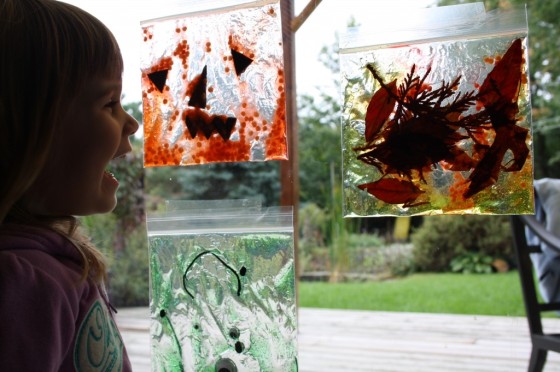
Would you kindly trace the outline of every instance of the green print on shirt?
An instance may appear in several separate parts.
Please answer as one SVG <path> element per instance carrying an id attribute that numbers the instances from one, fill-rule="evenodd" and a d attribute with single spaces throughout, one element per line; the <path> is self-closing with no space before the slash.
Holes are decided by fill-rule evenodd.
<path id="1" fill-rule="evenodd" d="M 74 352 L 74 363 L 77 371 L 121 371 L 123 362 L 123 343 L 113 319 L 108 314 L 108 310 L 97 300 L 92 306 L 81 324 L 76 341 Z"/>

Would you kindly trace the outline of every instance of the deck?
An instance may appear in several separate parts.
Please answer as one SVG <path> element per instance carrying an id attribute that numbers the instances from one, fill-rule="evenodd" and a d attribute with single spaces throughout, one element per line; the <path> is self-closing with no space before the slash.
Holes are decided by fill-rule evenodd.
<path id="1" fill-rule="evenodd" d="M 300 308 L 299 313 L 298 359 L 300 372 L 419 371 L 481 371 L 504 372 L 526 371 L 530 352 L 530 343 L 526 319 L 518 317 L 507 317 L 414 313 L 360 311 Z M 127 308 L 119 310 L 117 318 L 134 370 L 138 372 L 150 371 L 149 312 L 147 308 Z M 560 371 L 560 354 L 550 353 L 544 371 Z M 545 319 L 544 326 L 547 331 L 560 332 L 560 318 Z"/>

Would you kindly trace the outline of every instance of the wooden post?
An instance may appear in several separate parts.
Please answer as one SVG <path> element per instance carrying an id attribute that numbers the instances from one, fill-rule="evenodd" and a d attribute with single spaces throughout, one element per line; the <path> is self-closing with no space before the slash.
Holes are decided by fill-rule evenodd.
<path id="1" fill-rule="evenodd" d="M 297 146 L 298 142 L 297 138 L 298 134 L 297 109 L 297 95 L 295 77 L 295 38 L 291 26 L 294 13 L 293 4 L 293 0 L 281 0 L 283 40 L 284 58 L 284 72 L 286 103 L 287 138 L 288 146 L 288 154 L 289 160 L 281 162 L 281 181 L 282 187 L 280 200 L 280 204 L 284 206 L 296 206 L 299 197 L 298 154 Z"/>
<path id="2" fill-rule="evenodd" d="M 293 0 L 280 0 L 281 9 L 283 40 L 284 66 L 284 78 L 285 84 L 286 106 L 288 157 L 288 161 L 281 161 L 280 168 L 281 187 L 280 206 L 293 206 L 294 240 L 294 257 L 296 281 L 296 287 L 299 277 L 298 240 L 299 231 L 298 227 L 299 191 L 298 141 L 297 102 L 297 95 L 295 73 L 295 36 L 292 27 L 292 21 L 294 17 L 294 7 Z"/>

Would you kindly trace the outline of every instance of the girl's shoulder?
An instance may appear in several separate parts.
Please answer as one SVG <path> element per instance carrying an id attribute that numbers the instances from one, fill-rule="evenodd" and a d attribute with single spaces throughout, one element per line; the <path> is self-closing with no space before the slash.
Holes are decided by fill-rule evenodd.
<path id="1" fill-rule="evenodd" d="M 79 281 L 81 274 L 81 257 L 75 247 L 68 239 L 52 230 L 45 228 L 23 225 L 8 224 L 0 226 L 0 272 L 16 277 L 29 276 L 38 278 L 45 276 L 52 277 L 53 281 L 64 285 L 64 282 L 74 282 Z"/>
<path id="2" fill-rule="evenodd" d="M 75 248 L 67 238 L 56 232 L 47 228 L 29 225 L 13 224 L 0 225 L 0 254 L 5 253 L 9 253 L 13 254 L 34 252 L 39 255 L 45 254 L 55 256 L 79 257 Z"/>
<path id="3" fill-rule="evenodd" d="M 3 368 L 7 362 L 10 370 L 76 370 L 75 366 L 86 366 L 81 370 L 94 370 L 85 364 L 91 359 L 91 355 L 102 356 L 114 364 L 129 367 L 129 363 L 118 331 L 99 286 L 88 280 L 82 280 L 82 271 L 78 261 L 80 257 L 76 247 L 65 237 L 48 229 L 25 226 L 0 226 L 0 292 L 2 296 L 0 303 L 0 317 L 5 323 L 0 334 L 0 358 Z M 37 348 L 41 344 L 40 350 L 32 358 L 28 357 L 29 350 Z M 17 338 L 18 343 L 12 342 Z"/>

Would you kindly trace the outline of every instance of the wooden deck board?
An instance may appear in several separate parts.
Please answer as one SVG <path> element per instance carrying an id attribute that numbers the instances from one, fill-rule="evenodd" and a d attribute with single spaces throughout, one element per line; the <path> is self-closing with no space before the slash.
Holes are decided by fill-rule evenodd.
<path id="1" fill-rule="evenodd" d="M 521 317 L 506 317 L 415 313 L 381 312 L 300 308 L 298 318 L 298 359 L 301 372 L 415 371 L 474 371 L 511 372 L 526 371 L 530 352 L 530 342 L 526 319 Z M 150 371 L 149 312 L 147 308 L 128 308 L 119 310 L 117 318 L 134 370 L 139 372 Z M 560 371 L 560 354 L 550 353 L 544 371 Z M 545 330 L 560 332 L 560 319 L 551 318 L 544 321 Z"/>

